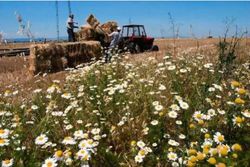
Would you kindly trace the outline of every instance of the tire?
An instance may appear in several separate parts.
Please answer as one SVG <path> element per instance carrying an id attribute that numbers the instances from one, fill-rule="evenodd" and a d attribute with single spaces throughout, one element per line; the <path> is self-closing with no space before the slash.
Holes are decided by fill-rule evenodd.
<path id="1" fill-rule="evenodd" d="M 157 45 L 153 45 L 151 49 L 151 51 L 159 51 L 159 47 Z"/>
<path id="2" fill-rule="evenodd" d="M 128 46 L 130 53 L 141 53 L 142 52 L 141 48 L 138 44 L 131 42 L 131 44 L 130 42 Z"/>
<path id="3" fill-rule="evenodd" d="M 135 49 L 135 45 L 132 41 L 131 43 L 128 43 L 127 46 L 129 52 L 133 54 L 134 53 L 136 53 Z"/>
<path id="4" fill-rule="evenodd" d="M 135 49 L 135 53 L 141 53 L 142 52 L 141 47 L 137 44 L 135 44 L 134 49 Z"/>

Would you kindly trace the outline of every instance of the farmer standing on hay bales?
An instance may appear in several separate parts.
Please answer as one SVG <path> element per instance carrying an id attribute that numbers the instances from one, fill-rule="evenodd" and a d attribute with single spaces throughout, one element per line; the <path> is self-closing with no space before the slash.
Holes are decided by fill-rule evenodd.
<path id="1" fill-rule="evenodd" d="M 74 28 L 78 28 L 80 27 L 73 25 L 75 24 L 79 24 L 76 22 L 74 22 L 74 15 L 72 14 L 70 14 L 67 20 L 67 26 L 68 40 L 70 42 L 74 42 L 76 41 L 74 32 Z"/>
<path id="2" fill-rule="evenodd" d="M 121 29 L 120 27 L 116 27 L 112 33 L 107 36 L 111 37 L 111 42 L 109 46 L 109 50 L 107 55 L 106 53 L 105 61 L 107 62 L 110 61 L 111 57 L 112 57 L 112 53 L 113 49 L 117 47 L 120 41 L 120 36 L 121 38 L 120 33 Z"/>

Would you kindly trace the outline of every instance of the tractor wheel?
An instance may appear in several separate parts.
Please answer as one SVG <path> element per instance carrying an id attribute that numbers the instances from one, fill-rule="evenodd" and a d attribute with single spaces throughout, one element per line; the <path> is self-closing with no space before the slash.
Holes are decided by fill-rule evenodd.
<path id="1" fill-rule="evenodd" d="M 132 42 L 130 43 L 128 43 L 127 46 L 129 52 L 133 54 L 134 53 L 136 53 L 135 46 L 136 45 Z"/>
<path id="2" fill-rule="evenodd" d="M 133 42 L 132 42 L 128 44 L 128 51 L 129 49 L 130 53 L 134 54 L 132 53 L 138 53 L 142 52 L 141 47 L 137 44 Z"/>
<path id="3" fill-rule="evenodd" d="M 157 45 L 153 45 L 151 49 L 151 51 L 159 51 L 159 47 Z"/>
<path id="4" fill-rule="evenodd" d="M 135 44 L 134 49 L 135 49 L 135 53 L 141 53 L 142 51 L 141 47 L 137 44 Z"/>

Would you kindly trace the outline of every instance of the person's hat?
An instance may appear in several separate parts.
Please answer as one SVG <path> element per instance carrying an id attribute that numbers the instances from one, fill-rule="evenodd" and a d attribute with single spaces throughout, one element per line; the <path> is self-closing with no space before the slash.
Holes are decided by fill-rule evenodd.
<path id="1" fill-rule="evenodd" d="M 121 31 L 121 28 L 119 27 L 116 28 L 118 29 L 116 30 Z"/>

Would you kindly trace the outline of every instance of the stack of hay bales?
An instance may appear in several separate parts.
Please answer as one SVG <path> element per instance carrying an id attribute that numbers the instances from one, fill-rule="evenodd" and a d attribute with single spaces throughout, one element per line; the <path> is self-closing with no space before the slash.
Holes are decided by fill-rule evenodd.
<path id="1" fill-rule="evenodd" d="M 92 40 L 100 41 L 102 44 L 103 45 L 105 43 L 109 43 L 110 41 L 109 37 L 106 35 L 109 34 L 117 27 L 117 22 L 111 21 L 105 23 L 101 25 L 100 26 L 100 22 L 92 15 L 90 15 L 86 20 L 88 24 L 81 27 L 79 31 L 75 34 L 77 41 L 81 41 Z"/>
<path id="2" fill-rule="evenodd" d="M 101 46 L 99 42 L 95 41 L 86 41 L 84 42 L 72 42 L 68 43 L 46 44 L 39 44 L 31 45 L 30 49 L 30 53 L 29 62 L 30 67 L 29 69 L 32 74 L 36 74 L 40 72 L 44 73 L 45 72 L 55 72 L 60 71 L 68 67 L 74 67 L 80 64 L 91 61 L 92 57 L 93 58 L 99 59 L 101 56 Z"/>

